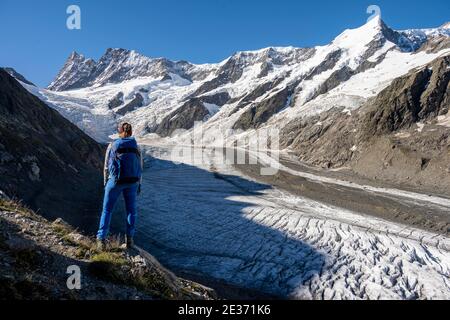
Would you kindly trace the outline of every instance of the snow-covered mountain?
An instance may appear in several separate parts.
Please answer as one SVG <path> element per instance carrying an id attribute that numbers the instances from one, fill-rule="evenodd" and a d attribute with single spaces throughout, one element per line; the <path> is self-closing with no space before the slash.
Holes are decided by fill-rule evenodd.
<path id="1" fill-rule="evenodd" d="M 73 52 L 61 71 L 47 89 L 41 89 L 38 94 L 44 100 L 99 141 L 104 141 L 114 132 L 115 122 L 124 119 L 134 123 L 140 136 L 152 134 L 168 136 L 178 129 L 192 129 L 195 121 L 204 121 L 206 128 L 239 129 L 248 131 L 269 125 L 281 126 L 294 118 L 319 114 L 339 105 L 349 111 L 362 106 L 368 99 L 375 96 L 395 79 L 450 52 L 450 30 L 448 24 L 434 29 L 392 30 L 379 18 L 375 18 L 359 28 L 346 30 L 327 45 L 310 48 L 274 47 L 253 51 L 238 52 L 219 64 L 196 65 L 183 61 L 174 62 L 164 58 L 148 58 L 136 52 L 123 49 L 108 49 L 98 62 Z"/>
<path id="2" fill-rule="evenodd" d="M 171 73 L 190 81 L 201 79 L 208 70 L 200 69 L 197 66 L 184 61 L 173 62 L 164 58 L 152 59 L 133 51 L 122 49 L 114 49 L 109 48 L 97 63 L 92 59 L 88 59 L 74 51 L 69 57 L 64 66 L 54 81 L 50 84 L 48 88 L 55 91 L 61 91 L 92 86 L 101 86 L 106 84 L 117 83 L 141 77 L 161 78 L 165 80 L 171 80 Z"/>

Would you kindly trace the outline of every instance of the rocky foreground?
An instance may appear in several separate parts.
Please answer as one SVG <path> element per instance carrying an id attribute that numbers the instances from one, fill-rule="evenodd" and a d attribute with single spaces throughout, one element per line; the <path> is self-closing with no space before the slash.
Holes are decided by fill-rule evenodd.
<path id="1" fill-rule="evenodd" d="M 216 294 L 212 290 L 195 283 L 177 277 L 164 268 L 149 254 L 138 248 L 128 251 L 124 250 L 117 239 L 113 239 L 109 244 L 107 251 L 101 252 L 96 249 L 94 241 L 73 229 L 61 219 L 51 222 L 16 203 L 6 199 L 0 199 L 0 299 L 25 299 L 38 300 L 69 299 L 94 300 L 127 299 L 135 300 L 150 299 L 214 299 Z M 67 283 L 75 284 L 69 278 L 74 272 L 67 273 L 69 266 L 79 266 L 81 273 L 81 289 L 69 289 Z"/>

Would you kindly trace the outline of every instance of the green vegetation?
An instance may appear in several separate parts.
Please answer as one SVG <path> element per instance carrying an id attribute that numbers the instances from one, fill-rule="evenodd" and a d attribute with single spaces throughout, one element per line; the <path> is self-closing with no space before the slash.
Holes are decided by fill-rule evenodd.
<path id="1" fill-rule="evenodd" d="M 0 199 L 0 210 L 2 211 L 15 212 L 23 215 L 26 217 L 37 221 L 41 219 L 39 216 L 30 209 L 25 206 L 19 201 L 10 200 L 4 199 Z"/>
<path id="2" fill-rule="evenodd" d="M 89 266 L 89 271 L 94 275 L 102 279 L 129 286 L 133 286 L 153 296 L 163 299 L 173 299 L 179 296 L 169 285 L 166 278 L 156 270 L 151 270 L 147 268 L 134 268 L 132 262 L 128 259 L 125 258 L 123 253 L 111 252 L 102 252 L 91 257 L 91 262 Z"/>
<path id="3" fill-rule="evenodd" d="M 96 263 L 104 263 L 118 267 L 119 267 L 123 266 L 127 264 L 127 260 L 123 258 L 121 254 L 112 252 L 102 252 L 100 253 L 95 255 L 91 258 L 91 262 Z"/>
<path id="4" fill-rule="evenodd" d="M 137 288 L 142 290 L 156 297 L 163 299 L 173 299 L 180 298 L 179 294 L 175 290 L 169 286 L 167 281 L 162 275 L 157 272 L 146 271 L 142 274 L 138 274 L 133 277 L 133 285 Z"/>
<path id="5" fill-rule="evenodd" d="M 101 279 L 126 284 L 125 280 L 126 274 L 123 269 L 127 266 L 127 262 L 119 253 L 107 252 L 102 252 L 95 255 L 91 258 L 91 262 L 89 266 L 89 270 L 92 274 Z"/>
<path id="6" fill-rule="evenodd" d="M 57 219 L 56 221 L 51 224 L 53 231 L 54 231 L 62 238 L 66 237 L 71 233 L 73 232 L 73 229 L 69 226 L 59 222 Z"/>

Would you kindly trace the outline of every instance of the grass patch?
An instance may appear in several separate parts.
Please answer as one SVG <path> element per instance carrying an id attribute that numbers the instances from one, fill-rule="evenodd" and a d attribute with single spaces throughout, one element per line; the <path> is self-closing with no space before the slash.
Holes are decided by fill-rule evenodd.
<path id="1" fill-rule="evenodd" d="M 123 269 L 128 265 L 127 261 L 121 254 L 113 252 L 101 252 L 91 257 L 91 262 L 89 265 L 89 271 L 94 275 L 101 279 L 126 284 L 126 273 Z"/>
<path id="2" fill-rule="evenodd" d="M 77 247 L 75 254 L 76 258 L 84 259 L 91 254 L 95 254 L 98 253 L 95 247 L 95 244 L 89 240 L 85 240 L 85 239 L 77 241 L 71 236 L 69 235 L 64 238 L 68 238 L 67 241 L 68 241 L 73 245 Z"/>
<path id="3" fill-rule="evenodd" d="M 67 238 L 69 235 L 73 230 L 70 228 L 61 224 L 57 223 L 53 223 L 51 226 L 53 231 L 59 236 L 62 238 Z"/>
<path id="4" fill-rule="evenodd" d="M 22 203 L 19 201 L 3 199 L 0 199 L 0 210 L 3 211 L 13 212 L 21 214 L 27 217 L 36 221 L 38 221 L 40 218 L 35 212 L 27 207 Z"/>
<path id="5" fill-rule="evenodd" d="M 78 247 L 75 252 L 75 257 L 79 259 L 85 259 L 88 255 L 90 252 L 91 251 L 81 247 Z"/>
<path id="6" fill-rule="evenodd" d="M 70 234 L 66 234 L 62 236 L 62 240 L 68 245 L 76 247 L 80 246 L 79 245 L 79 243 L 74 239 L 73 238 Z"/>
<path id="7" fill-rule="evenodd" d="M 176 299 L 179 295 L 167 284 L 167 280 L 161 275 L 156 272 L 147 271 L 143 274 L 139 275 L 134 275 L 132 280 L 132 284 L 137 288 L 146 292 L 158 298 L 165 299 Z"/>
<path id="8" fill-rule="evenodd" d="M 107 244 L 107 248 L 109 252 L 114 252 L 119 253 L 123 252 L 122 242 L 121 239 L 120 235 L 116 235 L 118 236 L 113 236 L 108 239 Z"/>
<path id="9" fill-rule="evenodd" d="M 62 236 L 62 240 L 67 244 L 76 247 L 76 252 L 75 254 L 77 258 L 85 258 L 90 257 L 90 261 L 99 262 L 101 261 L 106 262 L 113 262 L 111 261 L 107 261 L 109 256 L 110 260 L 114 260 L 110 255 L 115 253 L 117 258 L 120 254 L 124 252 L 119 236 L 110 238 L 107 242 L 105 250 L 101 251 L 97 248 L 96 239 L 85 237 L 81 237 L 81 239 L 75 239 L 73 233 Z"/>
<path id="10" fill-rule="evenodd" d="M 92 262 L 105 263 L 111 264 L 117 266 L 122 266 L 126 264 L 127 264 L 127 260 L 120 254 L 112 252 L 101 252 L 101 253 L 94 255 L 91 259 Z"/>
<path id="11" fill-rule="evenodd" d="M 131 261 L 125 259 L 122 254 L 114 252 L 103 252 L 93 256 L 89 265 L 89 271 L 100 279 L 128 286 L 132 286 L 153 296 L 154 297 L 164 299 L 174 299 L 178 297 L 178 294 L 168 285 L 167 280 L 161 273 L 147 269 L 133 268 Z"/>

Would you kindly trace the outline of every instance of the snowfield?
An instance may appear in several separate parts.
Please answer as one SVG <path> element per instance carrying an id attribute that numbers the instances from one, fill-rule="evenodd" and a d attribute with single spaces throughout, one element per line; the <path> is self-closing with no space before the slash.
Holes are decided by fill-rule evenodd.
<path id="1" fill-rule="evenodd" d="M 191 158 L 178 165 L 170 161 L 169 148 L 148 146 L 146 150 L 149 158 L 144 176 L 143 188 L 145 196 L 139 200 L 140 220 L 138 234 L 139 243 L 155 254 L 163 263 L 176 270 L 203 275 L 235 285 L 281 296 L 299 299 L 450 299 L 450 240 L 445 237 L 324 204 L 290 194 L 250 180 L 240 176 L 233 168 L 223 165 L 216 154 L 210 154 L 205 157 L 204 165 L 194 166 Z"/>

